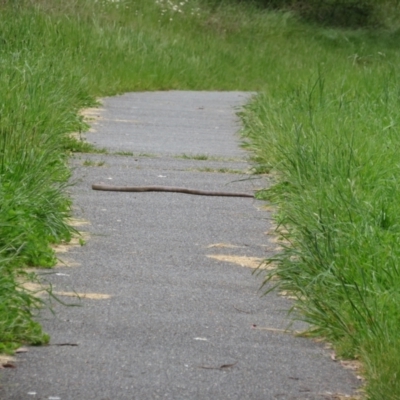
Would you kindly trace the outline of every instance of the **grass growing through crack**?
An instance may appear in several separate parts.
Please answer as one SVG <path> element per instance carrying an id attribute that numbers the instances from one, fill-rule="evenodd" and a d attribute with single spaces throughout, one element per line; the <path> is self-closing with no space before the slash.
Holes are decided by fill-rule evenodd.
<path id="1" fill-rule="evenodd" d="M 83 166 L 90 167 L 100 167 L 105 165 L 105 161 L 95 161 L 87 159 L 82 164 Z"/>
<path id="2" fill-rule="evenodd" d="M 220 168 L 205 167 L 203 168 L 193 168 L 188 170 L 193 171 L 203 172 L 216 173 L 235 174 L 248 174 L 248 171 L 244 170 L 233 169 L 224 167 Z"/>
<path id="3" fill-rule="evenodd" d="M 107 149 L 95 147 L 94 145 L 84 140 L 72 137 L 66 137 L 63 141 L 63 147 L 65 151 L 72 153 L 87 153 L 104 154 L 108 153 Z"/>
<path id="4" fill-rule="evenodd" d="M 242 162 L 246 161 L 242 158 L 235 157 L 213 156 L 205 154 L 188 154 L 185 153 L 173 156 L 174 158 L 187 160 L 208 161 L 212 161 L 231 162 Z"/>
<path id="5" fill-rule="evenodd" d="M 396 12 L 389 13 L 392 25 L 379 31 L 324 28 L 304 24 L 288 12 L 271 12 L 243 4 L 192 1 L 177 9 L 162 1 L 26 0 L 0 3 L 0 234 L 1 262 L 8 267 L 0 273 L 0 293 L 9 306 L 0 313 L 1 328 L 17 341 L 37 342 L 37 331 L 29 313 L 19 315 L 18 334 L 7 313 L 13 303 L 29 310 L 30 298 L 19 304 L 15 274 L 19 265 L 52 265 L 56 260 L 49 244 L 70 239 L 71 229 L 65 221 L 70 213 L 70 202 L 65 193 L 69 171 L 66 166 L 66 152 L 97 152 L 87 143 L 71 138 L 68 133 L 85 131 L 86 125 L 78 112 L 82 108 L 96 105 L 96 97 L 134 90 L 197 89 L 202 90 L 247 90 L 264 92 L 247 109 L 243 116 L 259 171 L 274 170 L 281 179 L 268 195 L 279 205 L 278 221 L 288 227 L 290 244 L 278 260 L 282 286 L 299 292 L 299 304 L 308 319 L 346 355 L 362 357 L 369 380 L 367 390 L 372 398 L 399 398 L 398 335 L 398 227 L 398 144 L 399 26 Z"/>
<path id="6" fill-rule="evenodd" d="M 112 153 L 115 155 L 126 156 L 134 156 L 134 153 L 129 151 L 120 151 Z"/>
<path id="7" fill-rule="evenodd" d="M 205 154 L 192 154 L 194 155 L 188 154 L 181 154 L 183 155 L 178 155 L 174 157 L 177 158 L 188 160 L 196 160 L 205 161 L 210 159 L 210 156 L 209 156 Z"/>

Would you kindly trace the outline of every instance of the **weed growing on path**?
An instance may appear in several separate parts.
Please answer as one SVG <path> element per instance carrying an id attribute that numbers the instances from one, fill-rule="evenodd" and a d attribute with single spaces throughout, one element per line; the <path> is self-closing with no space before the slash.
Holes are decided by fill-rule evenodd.
<path id="1" fill-rule="evenodd" d="M 181 154 L 183 155 L 176 156 L 174 157 L 189 160 L 199 160 L 203 161 L 211 159 L 209 158 L 211 157 L 205 154 Z"/>
<path id="2" fill-rule="evenodd" d="M 193 168 L 189 170 L 191 171 L 206 172 L 213 173 L 217 173 L 236 174 L 244 174 L 242 175 L 249 173 L 245 170 L 241 170 L 228 168 L 224 167 L 220 168 L 204 167 L 202 168 Z"/>
<path id="3" fill-rule="evenodd" d="M 134 156 L 134 153 L 129 151 L 119 151 L 112 154 L 123 156 Z"/>
<path id="4" fill-rule="evenodd" d="M 100 167 L 105 165 L 105 161 L 95 161 L 87 159 L 82 164 L 83 166 L 90 167 Z"/>

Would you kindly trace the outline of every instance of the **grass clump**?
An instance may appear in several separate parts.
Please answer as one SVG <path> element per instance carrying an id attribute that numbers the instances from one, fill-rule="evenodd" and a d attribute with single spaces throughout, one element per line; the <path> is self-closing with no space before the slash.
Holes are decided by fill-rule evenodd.
<path id="1" fill-rule="evenodd" d="M 105 165 L 105 161 L 95 161 L 87 159 L 82 163 L 83 166 L 90 167 L 100 167 Z"/>
<path id="2" fill-rule="evenodd" d="M 44 344 L 48 343 L 49 339 L 48 335 L 44 333 L 39 323 L 34 320 L 35 312 L 41 308 L 43 301 L 32 292 L 25 289 L 21 284 L 22 279 L 28 279 L 27 274 L 10 267 L 10 259 L 7 255 L 11 252 L 7 248 L 3 248 L 0 252 L 0 349 L 0 353 L 12 354 L 22 343 L 28 342 L 35 345 Z M 29 278 L 30 281 L 37 279 L 32 275 Z"/>
<path id="3" fill-rule="evenodd" d="M 114 155 L 125 156 L 134 156 L 134 153 L 129 151 L 118 151 L 113 153 Z"/>
<path id="4" fill-rule="evenodd" d="M 192 170 L 200 172 L 220 173 L 231 174 L 246 174 L 247 172 L 246 170 L 242 170 L 227 168 L 225 167 L 219 168 L 206 167 L 202 168 L 190 169 Z"/>
<path id="5" fill-rule="evenodd" d="M 175 157 L 178 158 L 189 160 L 198 160 L 203 161 L 211 159 L 209 158 L 211 157 L 206 154 L 183 154 Z"/>
<path id="6" fill-rule="evenodd" d="M 105 148 L 98 148 L 93 145 L 90 143 L 82 139 L 78 139 L 70 136 L 65 136 L 62 141 L 63 149 L 68 152 L 73 153 L 90 153 L 103 154 L 108 152 Z"/>
<path id="7" fill-rule="evenodd" d="M 264 192 L 264 197 L 276 203 L 279 208 L 276 219 L 286 241 L 283 252 L 272 259 L 279 266 L 265 278 L 267 283 L 275 274 L 279 276 L 278 288 L 298 294 L 297 308 L 301 310 L 305 320 L 313 325 L 312 334 L 328 338 L 341 356 L 360 358 L 364 363 L 368 382 L 367 391 L 372 399 L 399 398 L 399 362 L 400 284 L 399 249 L 400 225 L 398 216 L 400 212 L 400 166 L 398 159 L 400 145 L 399 124 L 399 77 L 389 60 L 361 66 L 344 61 L 335 63 L 341 78 L 328 73 L 318 66 L 313 77 L 309 81 L 290 84 L 277 96 L 261 95 L 244 111 L 243 118 L 249 147 L 254 150 L 259 167 L 274 171 L 278 180 L 271 189 Z M 392 53 L 392 61 L 399 56 Z"/>

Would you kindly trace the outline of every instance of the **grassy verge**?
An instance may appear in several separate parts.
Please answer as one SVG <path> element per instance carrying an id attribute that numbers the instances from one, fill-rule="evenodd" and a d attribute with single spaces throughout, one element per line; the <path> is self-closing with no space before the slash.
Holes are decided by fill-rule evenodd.
<path id="1" fill-rule="evenodd" d="M 319 61 L 306 80 L 289 81 L 278 93 L 260 95 L 243 113 L 248 148 L 253 149 L 259 170 L 275 171 L 278 183 L 265 193 L 266 197 L 278 205 L 277 222 L 287 243 L 282 253 L 273 259 L 277 264 L 277 269 L 267 277 L 266 282 L 274 275 L 279 275 L 279 288 L 294 293 L 298 299 L 296 307 L 301 310 L 305 319 L 313 325 L 313 334 L 327 338 L 341 356 L 358 358 L 363 361 L 368 384 L 366 390 L 372 399 L 400 399 L 400 345 L 399 325 L 400 321 L 400 254 L 399 249 L 400 225 L 398 216 L 400 212 L 399 115 L 399 54 L 391 43 L 390 36 L 383 40 L 377 37 L 361 38 L 359 31 L 354 37 L 362 44 L 364 53 L 346 54 L 346 45 L 339 46 L 335 62 Z"/>
<path id="2" fill-rule="evenodd" d="M 35 321 L 36 311 L 40 309 L 43 303 L 41 299 L 36 297 L 34 291 L 29 291 L 20 283 L 33 280 L 36 281 L 36 277 L 31 274 L 21 273 L 17 274 L 12 265 L 11 260 L 7 255 L 11 250 L 4 247 L 0 254 L 0 353 L 12 354 L 22 343 L 27 342 L 35 345 L 44 344 L 49 341 L 49 336 L 43 332 L 42 328 L 39 323 Z"/>
<path id="3" fill-rule="evenodd" d="M 288 246 L 277 260 L 281 286 L 298 294 L 298 304 L 307 320 L 317 327 L 315 333 L 327 337 L 342 355 L 359 357 L 364 361 L 371 398 L 400 398 L 397 361 L 400 337 L 395 333 L 398 325 L 398 203 L 398 117 L 396 113 L 399 103 L 399 26 L 395 10 L 387 13 L 387 28 L 377 31 L 322 28 L 302 23 L 289 12 L 273 12 L 241 3 L 207 1 L 89 0 L 19 0 L 0 4 L 0 248 L 4 249 L 0 254 L 0 294 L 9 306 L 0 309 L 0 341 L 3 349 L 12 349 L 18 341 L 42 342 L 48 339 L 33 321 L 31 310 L 40 305 L 29 293 L 18 291 L 17 277 L 20 266 L 27 265 L 51 267 L 56 261 L 50 244 L 69 240 L 73 231 L 65 221 L 70 213 L 70 201 L 66 193 L 69 171 L 66 165 L 68 151 L 92 151 L 91 147 L 75 141 L 67 133 L 84 131 L 85 125 L 78 113 L 79 109 L 95 105 L 97 97 L 135 90 L 193 89 L 202 90 L 248 90 L 262 92 L 243 112 L 249 148 L 253 149 L 258 171 L 274 170 L 279 181 L 268 194 L 279 206 L 278 222 L 287 229 Z M 29 310 L 14 315 L 11 310 Z"/>

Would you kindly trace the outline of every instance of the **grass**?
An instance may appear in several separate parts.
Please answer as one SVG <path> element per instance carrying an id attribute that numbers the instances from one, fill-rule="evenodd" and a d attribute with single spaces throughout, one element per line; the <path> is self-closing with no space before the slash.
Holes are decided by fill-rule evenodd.
<path id="1" fill-rule="evenodd" d="M 177 158 L 189 160 L 196 160 L 205 161 L 210 159 L 210 156 L 209 156 L 205 154 L 192 154 L 194 155 L 188 154 L 182 154 L 174 157 Z"/>
<path id="2" fill-rule="evenodd" d="M 83 166 L 90 167 L 100 167 L 105 165 L 105 161 L 95 161 L 87 159 L 82 163 Z"/>
<path id="3" fill-rule="evenodd" d="M 333 343 L 338 353 L 362 359 L 368 381 L 367 392 L 371 399 L 400 399 L 399 378 L 399 284 L 398 161 L 399 54 L 400 22 L 398 8 L 384 1 L 381 9 L 383 25 L 378 29 L 343 29 L 306 24 L 289 12 L 270 11 L 243 3 L 192 0 L 171 6 L 171 2 L 142 0 L 113 2 L 104 0 L 20 0 L 0 3 L 0 250 L 0 295 L 6 307 L 0 307 L 0 340 L 3 350 L 11 351 L 20 342 L 41 343 L 47 339 L 33 318 L 34 312 L 41 304 L 29 292 L 17 290 L 20 267 L 28 265 L 50 267 L 56 262 L 51 244 L 69 240 L 74 229 L 66 222 L 71 213 L 71 202 L 66 193 L 69 175 L 66 158 L 70 152 L 99 152 L 94 147 L 70 135 L 88 128 L 78 110 L 97 105 L 97 97 L 131 91 L 180 89 L 201 90 L 246 90 L 260 92 L 242 113 L 248 147 L 253 153 L 256 172 L 272 171 L 277 178 L 275 186 L 265 193 L 278 206 L 277 223 L 284 228 L 288 244 L 277 260 L 280 287 L 299 294 L 297 307 L 315 328 L 314 333 L 325 337 Z M 207 155 L 184 156 L 191 159 L 210 160 Z"/>
<path id="4" fill-rule="evenodd" d="M 141 152 L 137 154 L 134 154 L 135 157 L 152 158 L 159 158 L 160 156 L 154 153 L 151 153 Z"/>
<path id="5" fill-rule="evenodd" d="M 224 167 L 220 168 L 204 167 L 205 168 L 197 168 L 189 169 L 189 171 L 207 172 L 212 173 L 218 173 L 237 174 L 247 174 L 249 173 L 245 170 L 241 170 L 228 168 Z"/>
<path id="6" fill-rule="evenodd" d="M 39 323 L 34 320 L 36 313 L 42 306 L 42 300 L 33 293 L 25 289 L 20 282 L 27 279 L 36 281 L 36 277 L 11 268 L 12 263 L 8 255 L 11 251 L 7 248 L 3 248 L 0 253 L 0 289 L 0 353 L 12 354 L 22 343 L 27 342 L 36 345 L 48 343 L 49 339 L 48 335 L 44 333 Z"/>
<path id="7" fill-rule="evenodd" d="M 112 154 L 123 156 L 134 156 L 134 153 L 129 151 L 119 151 Z"/>
<path id="8" fill-rule="evenodd" d="M 66 152 L 73 153 L 87 153 L 104 154 L 108 153 L 107 149 L 103 148 L 98 148 L 91 144 L 91 143 L 84 141 L 86 140 L 79 139 L 72 137 L 68 137 L 63 138 L 63 147 Z"/>
<path id="9" fill-rule="evenodd" d="M 273 171 L 277 177 L 274 187 L 264 192 L 264 197 L 278 206 L 276 220 L 287 243 L 282 253 L 272 259 L 279 268 L 266 276 L 266 283 L 274 276 L 280 276 L 277 287 L 296 294 L 298 299 L 296 306 L 303 314 L 305 320 L 312 324 L 312 334 L 324 337 L 333 344 L 339 356 L 362 359 L 367 380 L 366 390 L 371 399 L 400 399 L 399 382 L 400 335 L 398 330 L 400 319 L 399 301 L 400 297 L 400 256 L 398 242 L 400 235 L 400 199 L 398 150 L 400 146 L 399 123 L 399 75 L 396 66 L 400 54 L 391 46 L 390 35 L 383 40 L 368 36 L 362 41 L 364 50 L 368 49 L 368 55 L 346 56 L 346 44 L 335 49 L 336 61 L 317 63 L 309 78 L 289 82 L 272 96 L 267 93 L 262 94 L 242 113 L 248 149 L 252 149 L 259 170 Z M 353 39 L 361 42 L 360 33 L 355 31 Z"/>
<path id="10" fill-rule="evenodd" d="M 190 154 L 182 153 L 184 154 L 175 155 L 174 158 L 188 160 L 207 161 L 211 161 L 232 162 L 241 162 L 245 161 L 244 159 L 240 158 L 217 156 L 212 156 L 205 154 Z"/>

